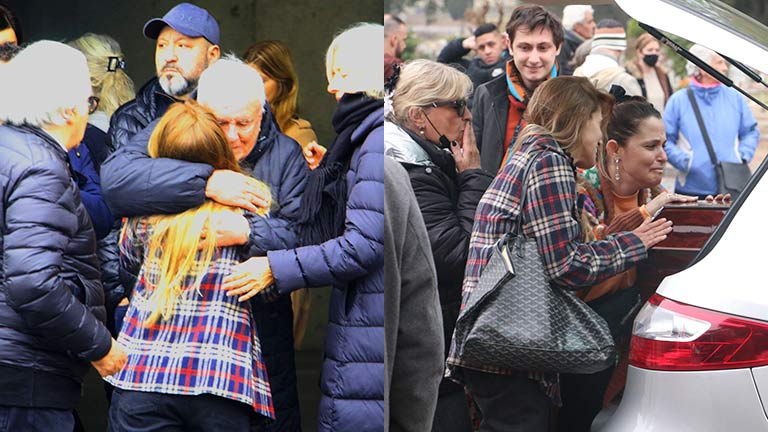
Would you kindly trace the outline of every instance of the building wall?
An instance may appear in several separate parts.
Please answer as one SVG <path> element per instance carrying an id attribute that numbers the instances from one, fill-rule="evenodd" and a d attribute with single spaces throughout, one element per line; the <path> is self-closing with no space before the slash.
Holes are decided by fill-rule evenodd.
<path id="1" fill-rule="evenodd" d="M 326 92 L 325 61 L 325 50 L 337 32 L 359 21 L 382 22 L 383 8 L 381 0 L 271 0 L 195 0 L 191 2 L 209 10 L 219 23 L 221 30 L 223 52 L 232 52 L 240 56 L 250 44 L 258 40 L 277 39 L 284 41 L 292 51 L 300 81 L 299 105 L 301 115 L 312 123 L 322 145 L 331 145 L 334 135 L 330 120 L 336 105 L 334 98 Z M 161 16 L 180 1 L 170 0 L 71 0 L 66 1 L 42 0 L 2 0 L 19 15 L 27 41 L 46 39 L 69 41 L 87 32 L 103 33 L 114 37 L 122 46 L 127 64 L 126 70 L 135 82 L 137 89 L 155 74 L 154 61 L 154 42 L 145 38 L 141 29 L 147 20 Z"/>

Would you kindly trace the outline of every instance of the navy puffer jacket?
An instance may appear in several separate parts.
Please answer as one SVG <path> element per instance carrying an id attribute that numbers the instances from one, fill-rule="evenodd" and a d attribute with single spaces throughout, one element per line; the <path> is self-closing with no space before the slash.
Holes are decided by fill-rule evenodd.
<path id="1" fill-rule="evenodd" d="M 199 206 L 204 202 L 206 182 L 214 170 L 210 165 L 163 158 L 154 160 L 147 155 L 147 143 L 157 122 L 154 122 L 109 157 L 102 167 L 102 186 L 105 199 L 115 215 L 124 216 L 177 213 Z M 243 259 L 257 255 L 265 255 L 267 250 L 290 248 L 296 246 L 296 236 L 289 225 L 296 218 L 309 170 L 298 143 L 280 132 L 269 109 L 265 106 L 260 133 L 255 147 L 240 165 L 248 172 L 271 186 L 273 198 L 280 208 L 268 219 L 259 218 L 252 222 L 252 231 L 248 245 L 242 249 Z M 300 418 L 294 359 L 291 299 L 286 295 L 271 303 L 251 302 L 272 389 L 277 418 L 275 423 L 265 429 L 271 431 L 300 431 Z"/>
<path id="2" fill-rule="evenodd" d="M 104 299 L 96 255 L 96 240 L 90 219 L 82 203 L 68 164 L 67 153 L 53 138 L 39 128 L 0 126 L 0 196 L 0 248 L 0 360 L 0 367 L 32 369 L 51 376 L 67 377 L 78 390 L 73 401 L 70 394 L 50 394 L 42 405 L 62 408 L 75 407 L 81 382 L 89 367 L 89 362 L 106 356 L 111 346 L 111 338 L 103 322 L 105 318 Z M 17 404 L 39 406 L 36 396 L 19 389 Z M 15 390 L 7 387 L 8 376 L 0 376 L 3 397 L 8 397 Z M 35 385 L 35 393 L 39 392 L 52 382 L 43 376 Z"/>
<path id="3" fill-rule="evenodd" d="M 124 104 L 113 114 L 110 120 L 110 127 L 108 133 L 112 152 L 125 145 L 132 139 L 134 135 L 142 130 L 165 113 L 170 105 L 178 101 L 162 90 L 158 78 L 154 77 L 147 82 L 137 93 L 135 99 Z"/>
<path id="4" fill-rule="evenodd" d="M 283 294 L 300 288 L 333 285 L 321 383 L 322 396 L 317 431 L 324 432 L 352 431 L 357 432 L 381 432 L 384 428 L 384 334 L 383 243 L 384 223 L 383 108 L 370 114 L 352 134 L 352 140 L 365 135 L 365 142 L 354 151 L 346 176 L 347 188 L 345 231 L 341 236 L 318 245 L 307 246 L 294 249 L 268 252 L 269 261 L 277 289 Z"/>

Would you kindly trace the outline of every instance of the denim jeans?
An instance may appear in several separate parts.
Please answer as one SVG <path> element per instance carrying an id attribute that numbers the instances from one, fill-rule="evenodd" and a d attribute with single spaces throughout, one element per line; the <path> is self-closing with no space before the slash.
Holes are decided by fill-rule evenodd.
<path id="1" fill-rule="evenodd" d="M 550 400 L 541 389 L 538 382 L 528 378 L 525 373 L 514 375 L 503 375 L 482 372 L 468 369 L 463 369 L 467 387 L 479 409 L 482 418 L 479 432 L 545 432 L 549 430 L 552 405 Z"/>
<path id="2" fill-rule="evenodd" d="M 71 432 L 74 430 L 75 422 L 73 411 L 69 410 L 45 408 L 33 408 L 6 406 L 0 406 L 0 432 L 14 432 L 18 431 L 33 432 Z"/>
<path id="3" fill-rule="evenodd" d="M 116 388 L 113 393 L 109 416 L 109 432 L 147 432 L 151 431 L 182 432 L 250 431 L 254 427 L 253 423 L 264 418 L 255 414 L 252 407 L 240 402 L 208 394 L 189 396 L 124 390 Z"/>

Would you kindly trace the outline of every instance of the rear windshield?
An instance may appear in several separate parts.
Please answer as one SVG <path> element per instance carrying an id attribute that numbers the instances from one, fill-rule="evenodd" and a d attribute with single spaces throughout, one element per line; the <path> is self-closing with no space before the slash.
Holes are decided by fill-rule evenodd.
<path id="1" fill-rule="evenodd" d="M 765 30 L 765 26 L 752 18 L 717 0 L 661 0 L 667 3 L 687 11 L 704 19 L 730 32 L 752 41 L 761 48 L 768 50 L 768 34 Z"/>

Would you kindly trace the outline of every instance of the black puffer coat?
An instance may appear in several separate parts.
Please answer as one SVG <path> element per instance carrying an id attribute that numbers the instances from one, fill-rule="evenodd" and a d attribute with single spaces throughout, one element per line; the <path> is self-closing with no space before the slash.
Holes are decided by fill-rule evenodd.
<path id="1" fill-rule="evenodd" d="M 124 104 L 110 118 L 109 141 L 113 150 L 120 148 L 127 144 L 134 135 L 162 116 L 173 103 L 178 101 L 163 91 L 156 77 L 148 81 L 137 93 L 135 99 Z"/>
<path id="2" fill-rule="evenodd" d="M 476 207 L 494 177 L 480 169 L 472 169 L 457 173 L 453 155 L 416 135 L 389 122 L 385 128 L 385 154 L 400 162 L 408 172 L 427 230 L 434 258 L 438 281 L 438 288 L 443 318 L 445 352 L 447 356 L 462 300 L 462 285 Z M 443 392 L 446 385 L 440 385 Z"/>
<path id="3" fill-rule="evenodd" d="M 3 252 L 0 258 L 0 405 L 8 405 L 72 409 L 79 401 L 81 382 L 92 361 L 105 356 L 111 347 L 111 338 L 103 322 L 105 318 L 104 299 L 96 255 L 96 239 L 90 219 L 80 200 L 79 193 L 68 164 L 67 152 L 50 136 L 38 128 L 6 126 L 0 126 L 0 196 L 0 246 Z"/>

